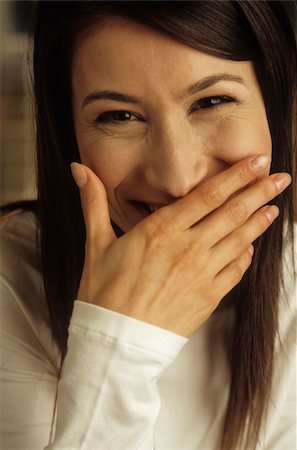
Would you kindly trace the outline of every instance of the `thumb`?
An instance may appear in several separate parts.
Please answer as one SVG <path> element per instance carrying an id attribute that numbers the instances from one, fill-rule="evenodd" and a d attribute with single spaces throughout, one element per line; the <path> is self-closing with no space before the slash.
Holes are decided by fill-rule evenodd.
<path id="1" fill-rule="evenodd" d="M 118 239 L 111 225 L 107 200 L 107 196 L 105 188 L 103 184 L 99 178 L 91 169 L 84 165 L 74 162 L 70 164 L 73 177 L 80 191 L 81 204 L 86 228 L 87 242 L 93 247 L 105 249 L 114 241 Z"/>

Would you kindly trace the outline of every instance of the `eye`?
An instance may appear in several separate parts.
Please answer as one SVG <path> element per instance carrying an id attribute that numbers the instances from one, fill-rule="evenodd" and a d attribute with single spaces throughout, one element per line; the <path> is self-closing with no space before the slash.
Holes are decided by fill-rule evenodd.
<path id="1" fill-rule="evenodd" d="M 113 111 L 109 111 L 105 112 L 98 116 L 95 120 L 96 124 L 108 123 L 112 123 L 119 124 L 123 122 L 133 121 L 138 120 L 142 120 L 135 115 L 127 111 L 123 110 L 115 110 Z"/>
<path id="2" fill-rule="evenodd" d="M 143 119 L 130 112 L 123 110 L 116 110 L 112 111 L 108 111 L 101 114 L 95 119 L 95 124 L 108 124 L 121 125 L 127 122 L 132 122 L 139 121 L 143 122 Z M 208 109 L 213 109 L 221 105 L 228 103 L 238 103 L 238 100 L 236 98 L 228 96 L 215 96 L 211 97 L 207 97 L 200 100 L 195 104 L 194 111 Z"/>
<path id="3" fill-rule="evenodd" d="M 211 97 L 207 97 L 200 100 L 196 103 L 195 110 L 207 109 L 211 109 L 227 103 L 238 103 L 238 101 L 236 98 L 228 96 L 215 96 Z"/>

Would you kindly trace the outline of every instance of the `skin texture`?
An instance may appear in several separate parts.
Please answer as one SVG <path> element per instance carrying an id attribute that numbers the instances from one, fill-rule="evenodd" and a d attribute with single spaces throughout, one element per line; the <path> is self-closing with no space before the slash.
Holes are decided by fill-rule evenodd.
<path id="1" fill-rule="evenodd" d="M 73 106 L 76 135 L 82 162 L 92 169 L 101 179 L 107 190 L 111 218 L 126 232 L 144 217 L 128 200 L 144 200 L 151 203 L 168 204 L 185 195 L 205 180 L 218 173 L 247 156 L 261 153 L 271 155 L 271 139 L 264 104 L 251 61 L 236 62 L 214 57 L 191 48 L 139 24 L 120 18 L 113 18 L 102 28 L 94 29 L 77 47 L 73 61 Z M 215 85 L 182 100 L 176 98 L 178 94 L 200 79 L 218 73 L 230 73 L 243 78 L 246 86 L 230 81 L 221 81 Z M 93 91 L 107 89 L 143 98 L 141 105 L 110 100 L 99 100 L 91 102 L 83 110 L 81 106 L 84 98 Z M 142 118 L 142 122 L 132 115 L 127 122 L 96 124 L 95 120 L 102 112 L 122 109 Z M 207 109 L 197 109 L 197 104 L 201 99 L 217 95 L 233 96 L 240 99 L 240 104 L 228 103 Z"/>
<path id="2" fill-rule="evenodd" d="M 274 174 L 269 176 L 269 157 L 263 166 L 257 169 L 251 164 L 257 154 L 271 156 L 271 140 L 264 105 L 251 63 L 227 61 L 204 54 L 174 41 L 145 27 L 123 19 L 113 18 L 102 28 L 94 28 L 80 43 L 74 52 L 72 81 L 74 123 L 82 164 L 72 164 L 73 176 L 79 188 L 86 229 L 85 260 L 77 298 L 136 318 L 188 337 L 213 313 L 224 297 L 241 279 L 251 263 L 253 250 L 252 242 L 265 232 L 278 214 L 278 208 L 264 206 L 283 191 L 290 182 L 288 174 Z M 222 81 L 211 87 L 182 99 L 180 93 L 199 80 L 220 73 L 227 73 L 243 78 L 244 84 Z M 142 98 L 140 104 L 129 104 L 106 99 L 86 102 L 86 97 L 97 90 L 112 90 Z M 95 118 L 111 110 L 130 111 L 133 119 L 120 124 L 110 123 L 98 124 Z M 205 109 L 205 97 L 235 96 L 237 101 Z M 151 214 L 129 203 L 131 199 L 166 205 Z M 126 232 L 117 239 L 110 222 L 110 217 Z"/>

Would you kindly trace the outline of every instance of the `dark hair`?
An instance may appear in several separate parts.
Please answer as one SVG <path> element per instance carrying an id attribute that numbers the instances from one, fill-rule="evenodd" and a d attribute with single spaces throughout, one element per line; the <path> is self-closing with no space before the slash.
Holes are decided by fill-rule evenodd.
<path id="1" fill-rule="evenodd" d="M 43 278 L 53 334 L 64 358 L 67 348 L 67 331 L 82 271 L 84 256 L 85 230 L 78 191 L 71 176 L 70 162 L 80 160 L 73 125 L 71 99 L 71 61 L 75 45 L 92 26 L 102 24 L 109 15 L 117 15 L 135 20 L 171 37 L 186 45 L 215 56 L 232 60 L 252 60 L 264 99 L 272 140 L 272 172 L 289 171 L 293 177 L 293 185 L 272 202 L 280 207 L 280 216 L 266 233 L 254 243 L 255 251 L 252 264 L 243 279 L 228 296 L 234 302 L 236 313 L 234 337 L 229 350 L 230 374 L 231 378 L 229 399 L 220 444 L 221 449 L 245 448 L 254 449 L 268 403 L 272 377 L 274 345 L 278 330 L 278 313 L 282 280 L 282 263 L 285 223 L 288 224 L 286 235 L 288 242 L 293 242 L 293 194 L 296 189 L 296 139 L 292 121 L 296 114 L 296 44 L 292 27 L 281 3 L 277 1 L 238 1 L 148 2 L 38 1 L 35 13 L 34 48 L 34 85 L 36 106 L 39 220 Z"/>

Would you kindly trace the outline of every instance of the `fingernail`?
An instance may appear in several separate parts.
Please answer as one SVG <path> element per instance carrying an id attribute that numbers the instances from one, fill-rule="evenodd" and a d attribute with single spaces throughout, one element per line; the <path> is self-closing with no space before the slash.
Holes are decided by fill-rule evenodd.
<path id="1" fill-rule="evenodd" d="M 273 177 L 273 181 L 274 181 L 276 185 L 278 190 L 281 191 L 285 189 L 291 182 L 292 178 L 291 177 L 288 173 L 280 173 L 282 174 L 277 174 L 274 176 Z"/>
<path id="2" fill-rule="evenodd" d="M 73 177 L 78 187 L 81 188 L 86 185 L 87 181 L 87 176 L 86 172 L 83 168 L 81 164 L 74 162 L 72 162 L 70 166 L 71 166 L 71 169 Z"/>
<path id="3" fill-rule="evenodd" d="M 269 156 L 265 155 L 259 155 L 250 161 L 251 166 L 254 171 L 257 172 L 261 171 L 263 169 L 268 166 L 268 165 L 271 160 L 271 158 Z"/>
<path id="4" fill-rule="evenodd" d="M 279 214 L 279 208 L 275 205 L 268 205 L 265 210 L 265 214 L 270 222 L 272 223 L 276 218 Z"/>

